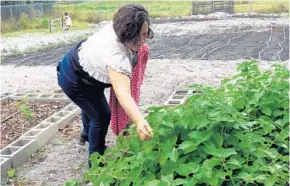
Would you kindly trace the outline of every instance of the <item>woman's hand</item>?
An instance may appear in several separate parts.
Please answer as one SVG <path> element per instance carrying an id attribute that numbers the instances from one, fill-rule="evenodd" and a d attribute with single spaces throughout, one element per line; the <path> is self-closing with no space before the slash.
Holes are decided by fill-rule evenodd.
<path id="1" fill-rule="evenodd" d="M 136 123 L 137 127 L 137 130 L 138 134 L 142 140 L 148 140 L 152 138 L 153 137 L 153 133 L 151 128 L 147 121 L 145 120 L 136 103 L 133 99 L 131 95 L 130 85 L 130 81 L 129 77 L 124 74 L 118 72 L 108 67 L 108 70 L 112 84 L 118 100 L 120 104 L 133 123 Z"/>
<path id="2" fill-rule="evenodd" d="M 137 132 L 141 139 L 144 140 L 148 140 L 152 138 L 153 137 L 153 133 L 152 129 L 146 120 L 142 120 L 141 122 L 137 122 Z"/>

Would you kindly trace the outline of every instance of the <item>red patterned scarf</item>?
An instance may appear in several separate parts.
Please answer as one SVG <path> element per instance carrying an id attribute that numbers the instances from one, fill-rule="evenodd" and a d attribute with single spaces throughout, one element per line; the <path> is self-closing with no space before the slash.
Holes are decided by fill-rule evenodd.
<path id="1" fill-rule="evenodd" d="M 131 94 L 133 98 L 137 105 L 139 104 L 140 93 L 140 89 L 143 82 L 144 76 L 145 71 L 149 56 L 149 49 L 148 45 L 144 44 L 140 49 L 138 52 L 138 60 L 136 65 L 133 69 L 132 73 L 131 86 Z M 111 88 L 110 93 L 110 99 L 109 103 L 111 111 L 111 127 L 115 135 L 119 135 L 122 130 L 126 128 L 128 123 L 130 120 L 129 118 L 119 103 L 113 88 Z"/>

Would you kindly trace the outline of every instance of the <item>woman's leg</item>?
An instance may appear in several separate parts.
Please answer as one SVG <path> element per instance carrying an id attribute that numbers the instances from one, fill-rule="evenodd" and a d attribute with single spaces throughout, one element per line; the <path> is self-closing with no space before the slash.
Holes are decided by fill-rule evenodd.
<path id="1" fill-rule="evenodd" d="M 90 125 L 90 121 L 89 117 L 85 111 L 83 109 L 81 112 L 82 117 L 82 121 L 83 127 L 80 137 L 79 142 L 80 145 L 85 145 L 85 142 L 89 141 L 88 140 L 89 129 Z"/>
<path id="2" fill-rule="evenodd" d="M 90 155 L 95 152 L 97 152 L 101 154 L 103 154 L 105 150 L 105 139 L 108 129 L 110 121 L 111 114 L 110 109 L 108 103 L 104 94 L 102 94 L 98 99 L 98 101 L 91 102 L 89 103 L 93 108 L 97 114 L 93 114 L 90 118 L 89 137 L 89 155 Z"/>
<path id="3" fill-rule="evenodd" d="M 104 93 L 98 94 L 98 92 L 92 91 L 94 90 L 90 88 L 91 91 L 86 91 L 86 87 L 81 87 L 83 88 L 79 88 L 82 90 L 78 97 L 75 96 L 70 98 L 75 102 L 76 106 L 77 105 L 83 110 L 86 112 L 89 118 L 90 123 L 89 124 L 88 136 L 89 148 L 89 156 L 90 158 L 93 153 L 97 152 L 102 155 L 103 155 L 105 150 L 106 150 L 105 143 L 105 138 L 107 134 L 110 121 L 111 114 L 109 106 L 105 96 Z M 89 165 L 91 168 L 91 164 L 89 159 Z"/>
<path id="4" fill-rule="evenodd" d="M 68 65 L 68 59 L 66 56 L 58 67 L 58 83 L 61 88 L 66 95 L 77 105 L 84 111 L 90 120 L 88 136 L 89 140 L 89 156 L 95 152 L 98 152 L 99 154 L 103 154 L 105 150 L 105 139 L 110 121 L 111 112 L 108 103 L 104 94 L 105 87 L 100 83 L 99 85 L 89 85 L 79 81 Z"/>

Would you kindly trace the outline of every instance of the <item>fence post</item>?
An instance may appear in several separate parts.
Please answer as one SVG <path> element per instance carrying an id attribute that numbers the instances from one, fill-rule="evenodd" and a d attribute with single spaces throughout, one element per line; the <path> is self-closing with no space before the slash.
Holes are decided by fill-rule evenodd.
<path id="1" fill-rule="evenodd" d="M 50 34 L 52 32 L 52 28 L 51 24 L 52 22 L 50 18 L 49 22 Z"/>
<path id="2" fill-rule="evenodd" d="M 60 26 L 61 30 L 63 28 L 62 23 L 62 18 L 63 17 L 59 18 Z"/>
<path id="3" fill-rule="evenodd" d="M 101 22 L 102 18 L 102 14 L 101 10 L 102 12 L 101 8 L 102 10 L 101 6 L 102 2 L 101 0 L 98 0 L 98 8 L 99 12 L 98 10 L 99 14 L 98 16 L 99 18 L 99 22 Z"/>
<path id="4" fill-rule="evenodd" d="M 41 3 L 41 17 L 45 16 L 44 15 L 43 8 L 43 3 Z"/>
<path id="5" fill-rule="evenodd" d="M 13 6 L 10 6 L 10 10 L 11 18 L 13 18 L 12 7 Z"/>

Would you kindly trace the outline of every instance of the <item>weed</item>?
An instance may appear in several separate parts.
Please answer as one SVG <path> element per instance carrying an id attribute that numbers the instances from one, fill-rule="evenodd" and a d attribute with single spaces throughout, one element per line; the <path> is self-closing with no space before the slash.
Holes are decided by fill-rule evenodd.
<path id="1" fill-rule="evenodd" d="M 32 120 L 33 118 L 33 112 L 30 108 L 28 104 L 28 101 L 24 98 L 22 98 L 22 99 L 16 102 L 16 105 L 18 109 L 20 109 L 22 115 L 28 120 Z"/>

